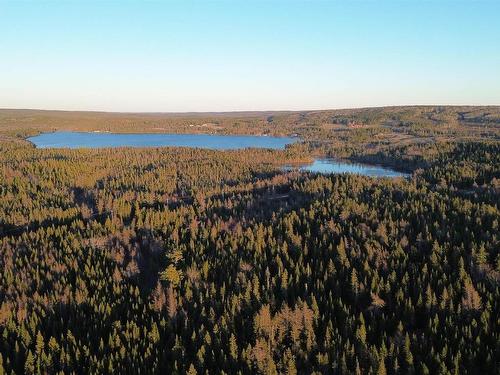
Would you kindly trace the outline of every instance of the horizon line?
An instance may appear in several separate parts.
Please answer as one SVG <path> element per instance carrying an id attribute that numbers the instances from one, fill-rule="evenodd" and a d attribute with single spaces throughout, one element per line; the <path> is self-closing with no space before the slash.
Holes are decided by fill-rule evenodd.
<path id="1" fill-rule="evenodd" d="M 365 106 L 357 107 L 355 106 L 331 108 L 293 109 L 267 109 L 245 110 L 233 110 L 221 111 L 217 110 L 211 111 L 131 111 L 84 109 L 58 109 L 36 108 L 22 108 L 0 107 L 0 111 L 28 111 L 51 112 L 62 112 L 75 113 L 79 112 L 86 113 L 119 114 L 150 114 L 161 115 L 204 114 L 240 114 L 263 113 L 290 113 L 313 112 L 341 111 L 346 110 L 386 109 L 391 108 L 434 107 L 500 107 L 500 104 L 402 104 L 400 105 L 383 105 Z"/>

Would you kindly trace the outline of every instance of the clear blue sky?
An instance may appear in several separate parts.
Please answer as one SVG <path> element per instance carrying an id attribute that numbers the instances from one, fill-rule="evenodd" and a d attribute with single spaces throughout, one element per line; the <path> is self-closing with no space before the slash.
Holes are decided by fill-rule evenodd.
<path id="1" fill-rule="evenodd" d="M 500 1 L 401 0 L 397 1 L 161 1 L 0 1 L 0 108 L 74 109 L 120 111 L 205 111 L 338 108 L 368 106 L 412 104 L 500 104 Z"/>

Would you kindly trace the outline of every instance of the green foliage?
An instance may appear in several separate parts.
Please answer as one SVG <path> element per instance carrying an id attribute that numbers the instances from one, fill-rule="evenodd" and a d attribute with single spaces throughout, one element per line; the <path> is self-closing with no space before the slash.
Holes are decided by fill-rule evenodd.
<path id="1" fill-rule="evenodd" d="M 179 149 L 37 150 L 20 142 L 0 141 L 0 373 L 152 373 L 242 373 L 328 374 L 347 373 L 495 373 L 497 368 L 500 304 L 499 287 L 499 185 L 500 146 L 492 136 L 488 142 L 477 135 L 479 125 L 485 123 L 484 134 L 494 132 L 495 119 L 473 110 L 456 121 L 457 109 L 401 109 L 347 111 L 330 116 L 314 112 L 305 116 L 332 126 L 306 125 L 303 118 L 288 114 L 273 117 L 272 127 L 286 122 L 286 129 L 295 129 L 311 143 L 321 136 L 328 142 L 311 148 L 398 165 L 402 159 L 414 172 L 411 179 L 377 179 L 348 175 L 319 175 L 280 170 L 281 165 L 304 158 L 304 149 L 292 151 L 243 150 L 231 152 Z M 400 145 L 380 143 L 375 149 L 365 147 L 378 133 L 369 124 L 385 122 L 409 137 L 432 137 L 450 132 L 475 137 L 474 141 Z"/>

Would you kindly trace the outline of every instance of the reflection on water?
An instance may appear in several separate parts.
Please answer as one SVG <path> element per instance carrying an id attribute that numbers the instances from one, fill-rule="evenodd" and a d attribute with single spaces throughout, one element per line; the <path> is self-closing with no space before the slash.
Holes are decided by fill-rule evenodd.
<path id="1" fill-rule="evenodd" d="M 289 166 L 285 167 L 288 170 L 297 168 L 298 170 L 313 172 L 326 174 L 335 173 L 347 173 L 363 175 L 373 177 L 408 177 L 410 174 L 395 171 L 391 169 L 379 166 L 355 163 L 349 163 L 331 159 L 317 159 L 311 164 L 303 165 L 296 167 Z"/>

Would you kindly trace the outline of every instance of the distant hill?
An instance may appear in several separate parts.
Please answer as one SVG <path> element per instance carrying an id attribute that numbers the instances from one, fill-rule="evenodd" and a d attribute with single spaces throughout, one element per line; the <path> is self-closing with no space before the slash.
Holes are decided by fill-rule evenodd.
<path id="1" fill-rule="evenodd" d="M 410 135 L 414 137 L 469 137 L 498 139 L 500 135 L 500 106 L 404 106 L 402 107 L 384 107 L 330 110 L 306 111 L 219 112 L 195 113 L 130 113 L 32 110 L 28 109 L 0 109 L 0 133 L 14 135 L 22 137 L 40 132 L 63 130 L 84 131 L 105 130 L 113 132 L 146 132 L 207 133 L 214 132 L 232 134 L 269 134 L 280 135 L 296 133 L 306 139 L 323 139 L 332 132 L 346 129 L 379 128 L 392 133 Z M 217 128 L 204 129 L 200 126 L 207 123 L 214 124 Z"/>

